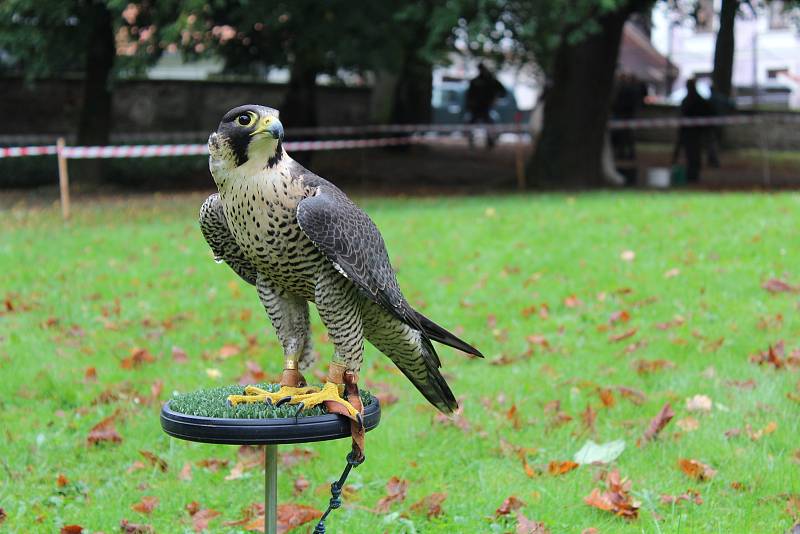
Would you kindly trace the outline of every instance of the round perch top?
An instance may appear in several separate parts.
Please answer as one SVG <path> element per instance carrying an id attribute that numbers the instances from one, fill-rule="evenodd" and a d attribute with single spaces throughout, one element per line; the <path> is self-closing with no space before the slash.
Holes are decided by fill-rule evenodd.
<path id="1" fill-rule="evenodd" d="M 228 395 L 241 393 L 244 386 L 226 386 L 218 388 L 177 395 L 163 406 L 160 417 L 162 429 L 171 436 L 181 439 L 206 443 L 247 445 L 269 445 L 311 442 L 347 438 L 351 437 L 350 420 L 341 415 L 328 413 L 320 407 L 298 413 L 295 406 L 284 405 L 277 408 L 265 403 L 231 406 L 226 401 Z M 360 391 L 364 410 L 364 423 L 366 432 L 376 428 L 380 420 L 380 406 L 378 400 L 368 392 Z M 277 389 L 277 385 L 263 385 L 258 386 Z"/>

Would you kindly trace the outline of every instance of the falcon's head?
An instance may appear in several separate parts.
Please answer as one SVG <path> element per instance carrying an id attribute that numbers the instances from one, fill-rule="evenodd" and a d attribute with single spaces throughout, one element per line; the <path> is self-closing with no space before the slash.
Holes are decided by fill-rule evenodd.
<path id="1" fill-rule="evenodd" d="M 284 129 L 277 110 L 259 105 L 244 105 L 233 109 L 225 114 L 216 131 L 209 136 L 208 146 L 212 165 L 229 169 L 240 167 L 244 165 L 253 166 L 253 171 L 258 173 L 261 169 L 274 166 L 283 156 L 282 140 L 284 135 Z"/>

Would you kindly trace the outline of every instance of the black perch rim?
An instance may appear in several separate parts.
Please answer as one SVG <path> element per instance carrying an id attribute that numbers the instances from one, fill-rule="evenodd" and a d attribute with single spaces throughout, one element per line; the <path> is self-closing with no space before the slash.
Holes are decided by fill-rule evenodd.
<path id="1" fill-rule="evenodd" d="M 312 442 L 347 438 L 351 436 L 350 420 L 341 415 L 335 414 L 294 418 L 242 419 L 205 417 L 183 414 L 171 410 L 167 401 L 162 408 L 160 419 L 162 428 L 169 435 L 180 439 L 205 443 L 247 445 L 270 445 Z M 365 407 L 363 418 L 365 430 L 369 431 L 377 427 L 381 418 L 380 404 L 376 398 L 372 403 Z"/>

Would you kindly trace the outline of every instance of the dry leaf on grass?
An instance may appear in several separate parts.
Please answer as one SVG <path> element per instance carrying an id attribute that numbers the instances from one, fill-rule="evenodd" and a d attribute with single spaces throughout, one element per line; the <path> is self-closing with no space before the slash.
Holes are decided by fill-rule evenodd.
<path id="1" fill-rule="evenodd" d="M 698 505 L 702 504 L 703 500 L 700 494 L 697 490 L 687 489 L 685 493 L 677 496 L 662 494 L 659 501 L 663 504 L 677 504 L 683 501 L 692 502 Z"/>
<path id="2" fill-rule="evenodd" d="M 75 524 L 67 525 L 63 526 L 60 530 L 60 534 L 81 534 L 84 530 L 82 526 Z"/>
<path id="3" fill-rule="evenodd" d="M 785 281 L 780 279 L 772 278 L 766 281 L 762 284 L 762 288 L 771 293 L 777 293 L 788 292 L 792 293 L 800 291 L 800 288 Z"/>
<path id="4" fill-rule="evenodd" d="M 610 335 L 608 339 L 610 343 L 611 342 L 618 342 L 631 337 L 637 333 L 638 329 L 636 328 L 631 328 L 631 329 L 624 331 L 625 332 Z"/>
<path id="5" fill-rule="evenodd" d="M 147 514 L 151 513 L 154 508 L 158 505 L 159 501 L 158 497 L 150 496 L 143 496 L 140 501 L 136 503 L 131 506 L 132 510 L 141 513 Z"/>
<path id="6" fill-rule="evenodd" d="M 389 510 L 392 504 L 404 501 L 406 497 L 408 486 L 408 480 L 402 480 L 395 476 L 393 476 L 386 484 L 387 495 L 379 500 L 375 507 L 375 513 L 387 513 Z"/>
<path id="7" fill-rule="evenodd" d="M 697 430 L 699 427 L 699 421 L 693 417 L 689 416 L 689 417 L 682 418 L 676 421 L 676 425 L 682 430 L 686 432 L 691 432 Z"/>
<path id="8" fill-rule="evenodd" d="M 775 345 L 769 345 L 767 350 L 762 352 L 750 355 L 749 360 L 753 363 L 760 365 L 772 365 L 776 370 L 783 369 L 785 366 L 784 356 L 785 352 L 785 346 L 783 340 L 779 340 Z"/>
<path id="9" fill-rule="evenodd" d="M 87 438 L 88 444 L 93 445 L 102 442 L 120 443 L 123 439 L 118 433 L 115 427 L 115 421 L 121 412 L 118 408 L 113 414 L 105 418 L 91 428 Z"/>
<path id="10" fill-rule="evenodd" d="M 666 403 L 655 417 L 651 421 L 639 442 L 640 446 L 656 438 L 657 436 L 671 420 L 675 414 L 670 404 L 671 403 Z"/>
<path id="11" fill-rule="evenodd" d="M 238 355 L 241 351 L 240 346 L 231 344 L 226 344 L 220 348 L 219 353 L 219 358 L 224 360 L 232 357 Z"/>
<path id="12" fill-rule="evenodd" d="M 121 360 L 121 367 L 128 370 L 137 368 L 146 363 L 151 363 L 155 361 L 155 357 L 150 352 L 145 349 L 136 347 L 138 348 L 132 348 L 128 357 Z"/>
<path id="13" fill-rule="evenodd" d="M 544 523 L 529 519 L 519 512 L 517 514 L 517 519 L 516 534 L 550 534 L 550 531 Z"/>
<path id="14" fill-rule="evenodd" d="M 201 532 L 207 529 L 210 521 L 221 514 L 220 512 L 210 509 L 201 509 L 199 503 L 194 501 L 185 507 L 187 511 L 190 515 L 192 520 L 192 525 L 195 532 Z"/>
<path id="15" fill-rule="evenodd" d="M 683 458 L 679 460 L 678 465 L 681 470 L 690 477 L 700 481 L 705 481 L 709 480 L 715 476 L 717 471 L 706 464 L 704 464 L 696 460 Z"/>
<path id="16" fill-rule="evenodd" d="M 242 518 L 235 521 L 227 521 L 222 524 L 226 526 L 243 526 L 247 525 L 260 516 L 262 516 L 262 522 L 265 511 L 264 504 L 260 502 L 255 502 L 242 509 Z"/>
<path id="17" fill-rule="evenodd" d="M 297 527 L 321 517 L 323 513 L 310 506 L 295 504 L 279 504 L 277 511 L 277 520 L 278 526 L 277 530 L 278 534 L 283 534 Z M 264 516 L 261 516 L 263 522 Z"/>
<path id="18" fill-rule="evenodd" d="M 302 449 L 296 447 L 287 451 L 279 451 L 279 462 L 282 468 L 290 469 L 296 465 L 309 461 L 317 456 L 317 452 L 307 449 Z"/>
<path id="19" fill-rule="evenodd" d="M 590 495 L 584 498 L 584 502 L 589 505 L 598 509 L 611 512 L 627 519 L 633 519 L 638 517 L 638 510 L 641 503 L 633 499 L 629 492 L 633 483 L 626 478 L 621 480 L 618 470 L 612 470 L 606 477 L 606 490 L 601 490 L 595 487 L 590 494 Z"/>
<path id="20" fill-rule="evenodd" d="M 185 350 L 177 346 L 173 346 L 171 351 L 172 357 L 173 362 L 180 364 L 186 363 L 188 360 L 188 356 Z"/>
<path id="21" fill-rule="evenodd" d="M 412 505 L 411 510 L 417 513 L 424 513 L 429 518 L 437 517 L 443 513 L 442 507 L 441 506 L 447 497 L 447 493 L 433 493 L 426 496 Z"/>
<path id="22" fill-rule="evenodd" d="M 634 361 L 632 365 L 636 373 L 642 375 L 651 373 L 666 369 L 671 369 L 676 367 L 673 361 L 663 359 L 649 360 L 640 359 Z"/>
<path id="23" fill-rule="evenodd" d="M 197 461 L 196 464 L 199 467 L 203 467 L 207 469 L 212 472 L 217 472 L 220 468 L 228 466 L 229 461 L 226 459 L 220 459 L 212 457 Z"/>
<path id="24" fill-rule="evenodd" d="M 178 475 L 178 479 L 184 481 L 191 481 L 193 477 L 192 472 L 192 467 L 190 462 L 185 462 L 183 467 Z"/>
<path id="25" fill-rule="evenodd" d="M 151 452 L 144 450 L 139 450 L 140 454 L 153 466 L 157 466 L 160 471 L 165 472 L 168 470 L 168 463 L 164 460 L 155 454 Z"/>
<path id="26" fill-rule="evenodd" d="M 225 480 L 234 480 L 242 477 L 245 472 L 252 469 L 261 467 L 265 465 L 265 456 L 264 447 L 247 445 L 241 445 L 237 451 L 237 462 L 229 474 L 225 478 Z"/>
<path id="27" fill-rule="evenodd" d="M 579 463 L 567 460 L 568 461 L 553 461 L 549 462 L 548 467 L 548 472 L 550 475 L 557 476 L 565 474 L 572 470 L 576 469 L 580 465 Z"/>
<path id="28" fill-rule="evenodd" d="M 505 516 L 517 511 L 525 505 L 523 501 L 512 495 L 505 499 L 501 505 L 495 512 L 495 517 Z"/>
<path id="29" fill-rule="evenodd" d="M 123 519 L 120 523 L 120 531 L 124 534 L 155 534 L 155 530 L 151 525 L 145 524 L 130 523 L 127 519 Z"/>
<path id="30" fill-rule="evenodd" d="M 696 395 L 692 397 L 686 399 L 686 407 L 688 411 L 693 412 L 710 412 L 712 408 L 713 402 L 708 396 L 704 395 Z"/>

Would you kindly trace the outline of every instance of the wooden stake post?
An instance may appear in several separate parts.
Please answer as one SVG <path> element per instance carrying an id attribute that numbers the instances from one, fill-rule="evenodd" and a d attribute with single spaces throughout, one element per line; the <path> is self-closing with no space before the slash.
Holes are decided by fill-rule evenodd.
<path id="1" fill-rule="evenodd" d="M 67 220 L 70 216 L 69 178 L 68 173 L 67 160 L 64 154 L 65 141 L 63 137 L 59 137 L 57 141 L 57 152 L 59 179 L 60 199 L 63 219 Z"/>

